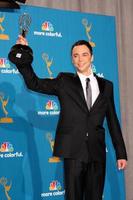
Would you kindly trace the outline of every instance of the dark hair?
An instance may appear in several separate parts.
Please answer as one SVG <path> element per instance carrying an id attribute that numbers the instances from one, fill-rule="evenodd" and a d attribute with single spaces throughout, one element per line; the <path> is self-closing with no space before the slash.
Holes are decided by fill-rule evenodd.
<path id="1" fill-rule="evenodd" d="M 93 50 L 92 47 L 88 41 L 82 40 L 80 40 L 76 42 L 72 45 L 71 50 L 71 56 L 72 54 L 73 48 L 76 46 L 83 45 L 87 46 L 90 51 L 91 55 L 93 54 Z"/>

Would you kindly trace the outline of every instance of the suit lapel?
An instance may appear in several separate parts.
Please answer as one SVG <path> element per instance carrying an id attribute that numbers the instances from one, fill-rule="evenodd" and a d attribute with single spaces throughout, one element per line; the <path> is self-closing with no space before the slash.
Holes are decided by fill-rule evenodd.
<path id="1" fill-rule="evenodd" d="M 84 102 L 85 100 L 85 99 L 82 86 L 81 82 L 78 75 L 76 75 L 74 76 L 75 84 L 75 89 L 78 93 L 82 99 Z"/>
<path id="2" fill-rule="evenodd" d="M 78 103 L 79 101 L 80 107 L 81 105 L 83 109 L 87 112 L 88 112 L 88 109 L 85 98 L 82 86 L 82 85 L 79 77 L 76 73 L 74 77 L 75 86 L 75 90 L 77 94 L 79 97 L 77 99 Z"/>
<path id="3" fill-rule="evenodd" d="M 77 74 L 76 74 L 72 77 L 71 81 L 72 80 L 71 82 L 69 79 L 69 90 L 65 91 L 68 93 L 69 93 L 69 94 L 82 109 L 84 109 L 84 111 L 88 112 L 88 110 L 86 102 L 84 95 L 83 90 L 80 79 L 79 78 Z"/>

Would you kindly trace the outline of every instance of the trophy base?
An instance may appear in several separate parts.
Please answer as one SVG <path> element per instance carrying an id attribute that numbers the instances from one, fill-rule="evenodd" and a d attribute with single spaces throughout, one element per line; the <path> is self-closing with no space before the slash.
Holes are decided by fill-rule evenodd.
<path id="1" fill-rule="evenodd" d="M 32 63 L 33 59 L 33 53 L 32 49 L 28 46 L 19 44 L 14 45 L 11 49 L 11 50 L 8 55 L 9 60 L 16 65 L 28 63 Z"/>

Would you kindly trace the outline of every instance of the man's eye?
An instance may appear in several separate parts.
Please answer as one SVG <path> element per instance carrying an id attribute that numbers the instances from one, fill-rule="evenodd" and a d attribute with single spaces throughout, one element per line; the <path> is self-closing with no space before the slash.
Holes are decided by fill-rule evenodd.
<path id="1" fill-rule="evenodd" d="M 86 54 L 83 54 L 83 56 L 88 56 L 88 53 L 84 53 Z"/>
<path id="2" fill-rule="evenodd" d="M 76 55 L 73 55 L 74 59 L 75 58 L 79 55 L 74 54 Z"/>

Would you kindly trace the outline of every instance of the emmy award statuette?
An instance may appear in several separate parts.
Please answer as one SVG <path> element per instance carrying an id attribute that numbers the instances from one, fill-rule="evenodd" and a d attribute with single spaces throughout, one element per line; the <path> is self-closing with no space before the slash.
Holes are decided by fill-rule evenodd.
<path id="1" fill-rule="evenodd" d="M 11 49 L 8 55 L 9 60 L 13 63 L 16 64 L 32 63 L 33 59 L 33 52 L 31 48 L 29 46 L 20 44 L 15 44 Z M 28 13 L 26 13 L 22 14 L 19 18 L 19 24 L 20 34 L 24 37 L 26 37 L 27 32 L 28 34 L 29 27 L 31 23 L 31 18 Z"/>

